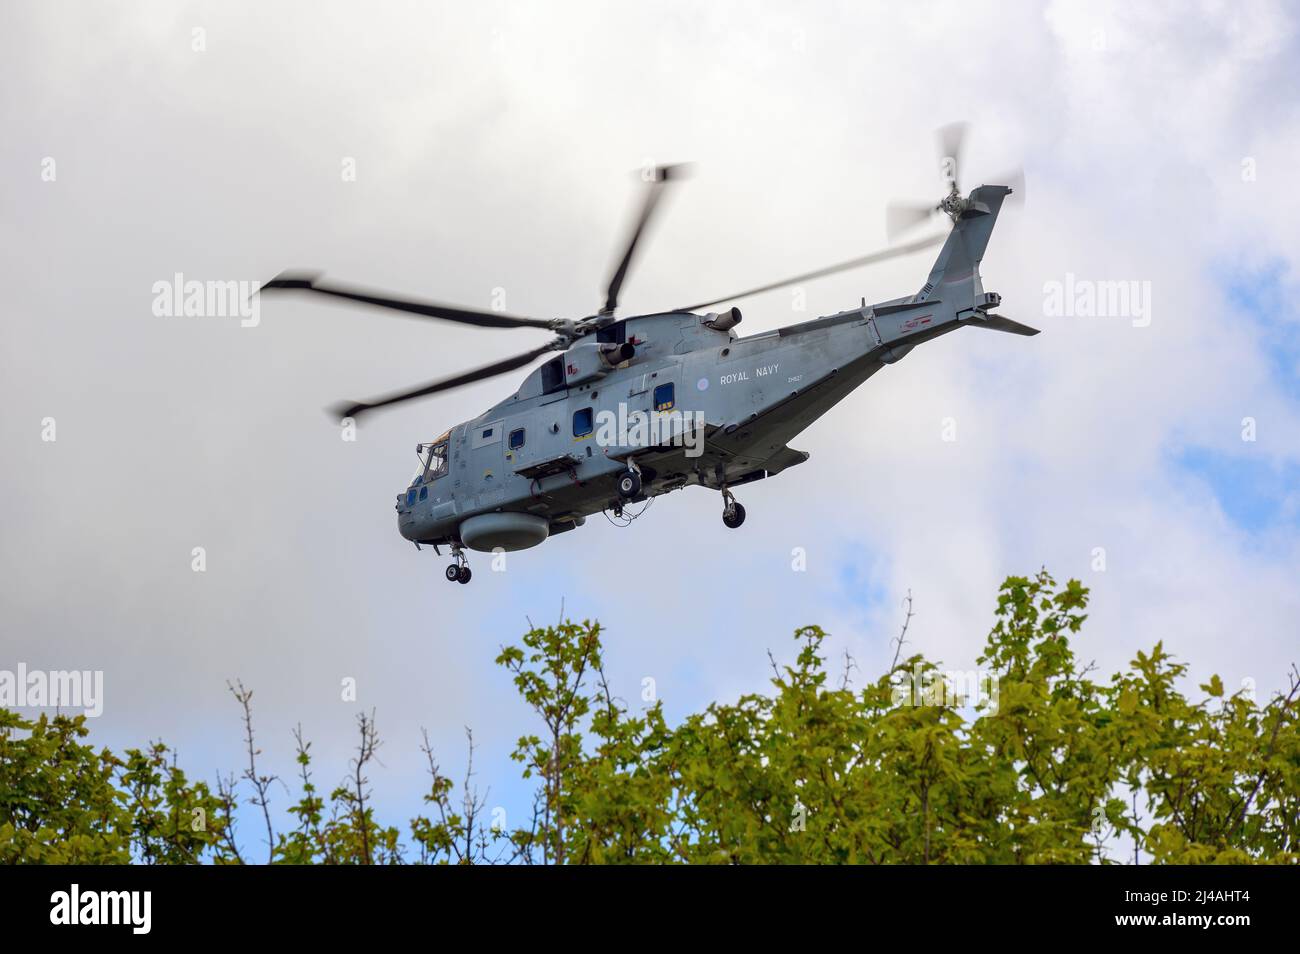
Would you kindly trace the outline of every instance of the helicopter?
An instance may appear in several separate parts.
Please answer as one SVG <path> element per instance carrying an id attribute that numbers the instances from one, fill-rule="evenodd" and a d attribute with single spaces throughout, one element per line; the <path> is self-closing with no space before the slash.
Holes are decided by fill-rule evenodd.
<path id="1" fill-rule="evenodd" d="M 1023 176 L 1008 177 L 1018 186 L 985 184 L 963 195 L 956 177 L 966 126 L 957 123 L 938 131 L 946 191 L 938 203 L 891 203 L 886 212 L 888 240 L 927 221 L 948 218 L 948 231 L 735 294 L 661 312 L 617 318 L 619 296 L 637 250 L 666 188 L 682 178 L 683 165 L 646 169 L 646 192 L 597 313 L 580 319 L 542 319 L 408 299 L 323 280 L 317 272 L 284 271 L 260 290 L 309 293 L 428 318 L 494 329 L 530 328 L 552 333 L 551 340 L 524 353 L 425 385 L 330 409 L 343 421 L 517 370 L 555 352 L 525 377 L 514 393 L 474 418 L 416 446 L 419 471 L 395 502 L 399 533 L 417 546 L 448 547 L 452 560 L 445 573 L 447 581 L 466 584 L 472 576 L 466 553 L 522 550 L 584 525 L 586 518 L 600 512 L 623 526 L 640 516 L 654 498 L 693 485 L 720 492 L 724 525 L 739 529 L 747 513 L 732 491 L 808 461 L 809 455 L 787 443 L 877 372 L 907 356 L 916 346 L 966 326 L 1031 336 L 1039 331 L 995 313 L 1002 297 L 983 288 L 979 266 L 1004 200 L 1023 191 Z M 743 317 L 738 307 L 704 311 L 742 298 L 912 253 L 943 243 L 923 286 L 915 294 L 858 307 L 744 337 L 735 331 Z"/>

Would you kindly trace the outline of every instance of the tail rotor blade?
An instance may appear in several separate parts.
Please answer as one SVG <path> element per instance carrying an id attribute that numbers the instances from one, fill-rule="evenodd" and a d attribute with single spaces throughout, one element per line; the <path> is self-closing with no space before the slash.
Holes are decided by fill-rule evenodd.
<path id="1" fill-rule="evenodd" d="M 936 210 L 936 206 L 928 203 L 905 202 L 895 202 L 889 204 L 886 209 L 886 236 L 891 242 L 899 235 L 929 220 Z"/>
<path id="2" fill-rule="evenodd" d="M 958 181 L 962 171 L 962 157 L 968 125 L 964 122 L 955 122 L 942 127 L 937 132 L 940 166 L 941 172 L 947 181 L 960 192 Z"/>

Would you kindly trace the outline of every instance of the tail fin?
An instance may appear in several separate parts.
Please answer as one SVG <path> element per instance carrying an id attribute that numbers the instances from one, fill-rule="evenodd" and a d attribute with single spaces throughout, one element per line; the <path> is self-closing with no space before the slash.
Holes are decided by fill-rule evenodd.
<path id="1" fill-rule="evenodd" d="M 1005 197 L 1013 191 L 1005 186 L 985 185 L 972 190 L 958 219 L 941 250 L 924 287 L 916 297 L 917 302 L 937 297 L 959 313 L 974 306 L 984 293 L 978 269 Z"/>

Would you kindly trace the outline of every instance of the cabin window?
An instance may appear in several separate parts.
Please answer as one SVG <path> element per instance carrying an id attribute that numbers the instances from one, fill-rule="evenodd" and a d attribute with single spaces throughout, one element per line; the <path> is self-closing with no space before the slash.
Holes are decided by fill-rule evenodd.
<path id="1" fill-rule="evenodd" d="M 489 427 L 483 430 L 481 434 L 481 439 L 485 440 L 490 439 L 493 435 L 494 428 Z"/>
<path id="2" fill-rule="evenodd" d="M 594 419 L 593 410 L 590 406 L 576 411 L 573 416 L 573 434 L 575 438 L 580 438 L 591 434 L 594 429 Z"/>
<path id="3" fill-rule="evenodd" d="M 509 439 L 509 448 L 513 451 L 521 449 L 525 443 L 525 429 L 519 428 L 510 432 Z"/>
<path id="4" fill-rule="evenodd" d="M 665 411 L 670 410 L 674 407 L 675 401 L 675 392 L 674 385 L 672 382 L 663 384 L 657 386 L 654 391 L 654 407 L 656 411 Z"/>
<path id="5" fill-rule="evenodd" d="M 428 494 L 428 487 L 421 487 L 419 494 L 419 500 L 424 502 L 427 498 Z"/>

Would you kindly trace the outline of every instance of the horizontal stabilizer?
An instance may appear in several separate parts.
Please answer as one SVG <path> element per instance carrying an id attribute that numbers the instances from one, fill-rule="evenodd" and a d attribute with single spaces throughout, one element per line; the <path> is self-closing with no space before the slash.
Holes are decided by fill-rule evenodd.
<path id="1" fill-rule="evenodd" d="M 999 315 L 990 314 L 983 320 L 977 320 L 970 323 L 972 327 L 981 327 L 1009 333 L 1027 336 L 1039 335 L 1040 330 L 1020 323 Z"/>
<path id="2" fill-rule="evenodd" d="M 789 467 L 797 465 L 807 461 L 810 456 L 809 452 L 794 449 L 786 446 L 764 462 L 763 466 L 769 475 L 779 473 Z"/>

